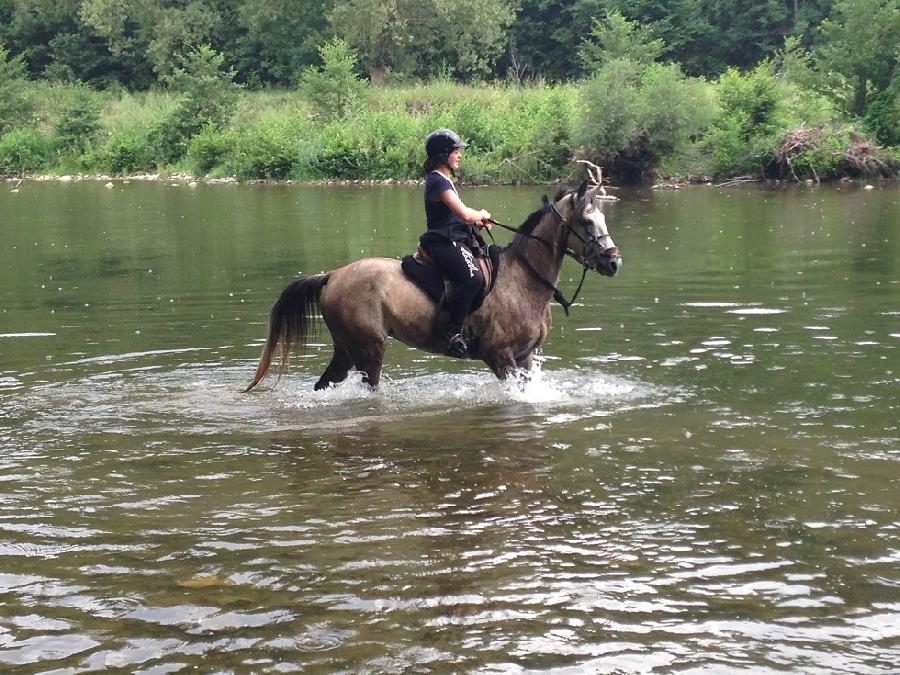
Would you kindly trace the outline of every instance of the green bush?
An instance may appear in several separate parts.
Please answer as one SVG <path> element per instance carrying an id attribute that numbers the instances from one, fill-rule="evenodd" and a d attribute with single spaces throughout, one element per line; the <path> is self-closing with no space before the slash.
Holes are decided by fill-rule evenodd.
<path id="1" fill-rule="evenodd" d="M 582 84 L 572 138 L 584 154 L 610 167 L 613 172 L 628 180 L 638 180 L 652 174 L 662 157 L 689 142 L 707 127 L 714 117 L 714 103 L 703 81 L 685 77 L 677 65 L 653 63 L 647 66 L 628 59 L 614 59 L 601 66 L 594 76 Z"/>
<path id="2" fill-rule="evenodd" d="M 7 132 L 0 137 L 0 174 L 22 174 L 42 170 L 48 166 L 54 154 L 54 149 L 51 142 L 47 136 L 34 129 L 28 128 L 18 128 Z"/>
<path id="3" fill-rule="evenodd" d="M 117 175 L 126 175 L 141 171 L 151 171 L 156 167 L 155 152 L 145 131 L 136 128 L 122 130 L 113 135 L 91 155 L 90 163 L 102 172 Z"/>
<path id="4" fill-rule="evenodd" d="M 208 46 L 204 45 L 181 56 L 183 67 L 176 69 L 168 79 L 169 88 L 179 96 L 178 106 L 162 119 L 150 132 L 151 143 L 155 147 L 158 161 L 163 165 L 175 162 L 186 154 L 191 138 L 207 126 L 219 127 L 226 123 L 235 105 L 236 88 L 232 81 L 235 72 L 223 70 L 224 57 Z"/>
<path id="5" fill-rule="evenodd" d="M 779 133 L 789 128 L 780 87 L 770 64 L 764 62 L 745 75 L 731 67 L 719 79 L 715 88 L 720 104 L 719 114 L 711 127 L 706 139 L 712 149 L 713 164 L 712 171 L 718 175 L 730 175 L 761 172 L 766 157 L 777 145 Z"/>
<path id="6" fill-rule="evenodd" d="M 230 161 L 230 167 L 234 176 L 240 179 L 286 179 L 294 177 L 298 156 L 298 147 L 301 137 L 301 126 L 288 120 L 276 123 L 262 123 L 242 129 L 236 135 Z"/>
<path id="7" fill-rule="evenodd" d="M 343 39 L 335 38 L 318 48 L 323 65 L 320 69 L 310 65 L 300 74 L 298 87 L 301 92 L 318 107 L 319 111 L 328 119 L 345 117 L 356 110 L 364 99 L 368 84 L 357 76 L 356 71 L 357 58 L 355 53 Z"/>
<path id="8" fill-rule="evenodd" d="M 210 125 L 205 127 L 189 141 L 187 153 L 188 162 L 192 172 L 199 175 L 205 175 L 217 168 L 224 168 L 228 162 L 235 145 L 235 134 L 229 131 L 225 131 Z"/>
<path id="9" fill-rule="evenodd" d="M 83 151 L 89 147 L 101 128 L 100 110 L 101 106 L 99 95 L 84 85 L 78 85 L 73 88 L 68 99 L 64 105 L 54 126 L 54 131 L 62 150 Z"/>
<path id="10" fill-rule="evenodd" d="M 10 59 L 6 48 L 0 45 L 0 132 L 27 123 L 30 119 L 32 108 L 32 104 L 26 76 L 26 70 L 24 58 L 21 54 Z"/>
<path id="11" fill-rule="evenodd" d="M 889 86 L 877 96 L 867 110 L 863 120 L 864 125 L 868 128 L 879 142 L 889 145 L 900 145 L 900 71 L 896 71 Z"/>

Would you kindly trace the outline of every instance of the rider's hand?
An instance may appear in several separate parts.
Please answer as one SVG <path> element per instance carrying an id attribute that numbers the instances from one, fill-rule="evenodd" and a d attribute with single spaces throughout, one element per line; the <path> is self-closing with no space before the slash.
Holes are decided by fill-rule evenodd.
<path id="1" fill-rule="evenodd" d="M 483 209 L 478 212 L 478 225 L 482 228 L 490 230 L 492 226 L 491 214 L 486 210 Z"/>

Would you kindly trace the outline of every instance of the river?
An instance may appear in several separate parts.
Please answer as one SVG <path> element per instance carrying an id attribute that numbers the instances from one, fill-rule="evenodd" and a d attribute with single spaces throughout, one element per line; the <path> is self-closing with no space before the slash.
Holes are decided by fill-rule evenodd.
<path id="1" fill-rule="evenodd" d="M 35 672 L 429 672 L 716 673 L 721 672 L 896 673 L 900 664 L 900 190 L 897 185 L 691 187 L 675 191 L 623 190 L 604 208 L 624 264 L 614 280 L 591 275 L 569 318 L 555 306 L 553 327 L 534 381 L 499 384 L 482 364 L 426 355 L 394 342 L 388 349 L 381 389 L 372 394 L 355 378 L 319 394 L 311 388 L 331 356 L 323 327 L 280 382 L 243 396 L 264 339 L 267 309 L 293 275 L 316 273 L 365 255 L 400 256 L 412 250 L 422 226 L 421 192 L 411 186 L 187 185 L 157 183 L 27 182 L 0 188 L 0 666 Z M 468 187 L 464 199 L 507 223 L 519 223 L 540 204 L 541 187 Z M 568 262 L 560 285 L 571 294 L 581 271 Z"/>

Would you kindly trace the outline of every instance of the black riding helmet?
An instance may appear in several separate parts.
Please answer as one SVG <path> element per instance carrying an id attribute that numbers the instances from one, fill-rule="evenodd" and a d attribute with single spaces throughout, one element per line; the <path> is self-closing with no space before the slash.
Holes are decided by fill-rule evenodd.
<path id="1" fill-rule="evenodd" d="M 434 130 L 426 137 L 426 153 L 428 157 L 443 157 L 448 156 L 454 150 L 466 147 L 467 145 L 456 132 L 445 128 Z"/>

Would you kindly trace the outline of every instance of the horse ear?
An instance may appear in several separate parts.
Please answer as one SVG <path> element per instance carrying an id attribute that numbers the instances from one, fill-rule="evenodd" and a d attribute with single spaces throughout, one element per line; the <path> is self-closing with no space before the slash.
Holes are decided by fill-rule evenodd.
<path id="1" fill-rule="evenodd" d="M 546 206 L 549 202 L 549 200 L 546 194 L 542 196 L 541 200 L 542 204 Z"/>
<path id="2" fill-rule="evenodd" d="M 577 193 L 577 199 L 578 201 L 582 200 L 590 183 L 586 180 L 584 180 L 579 187 Z"/>

